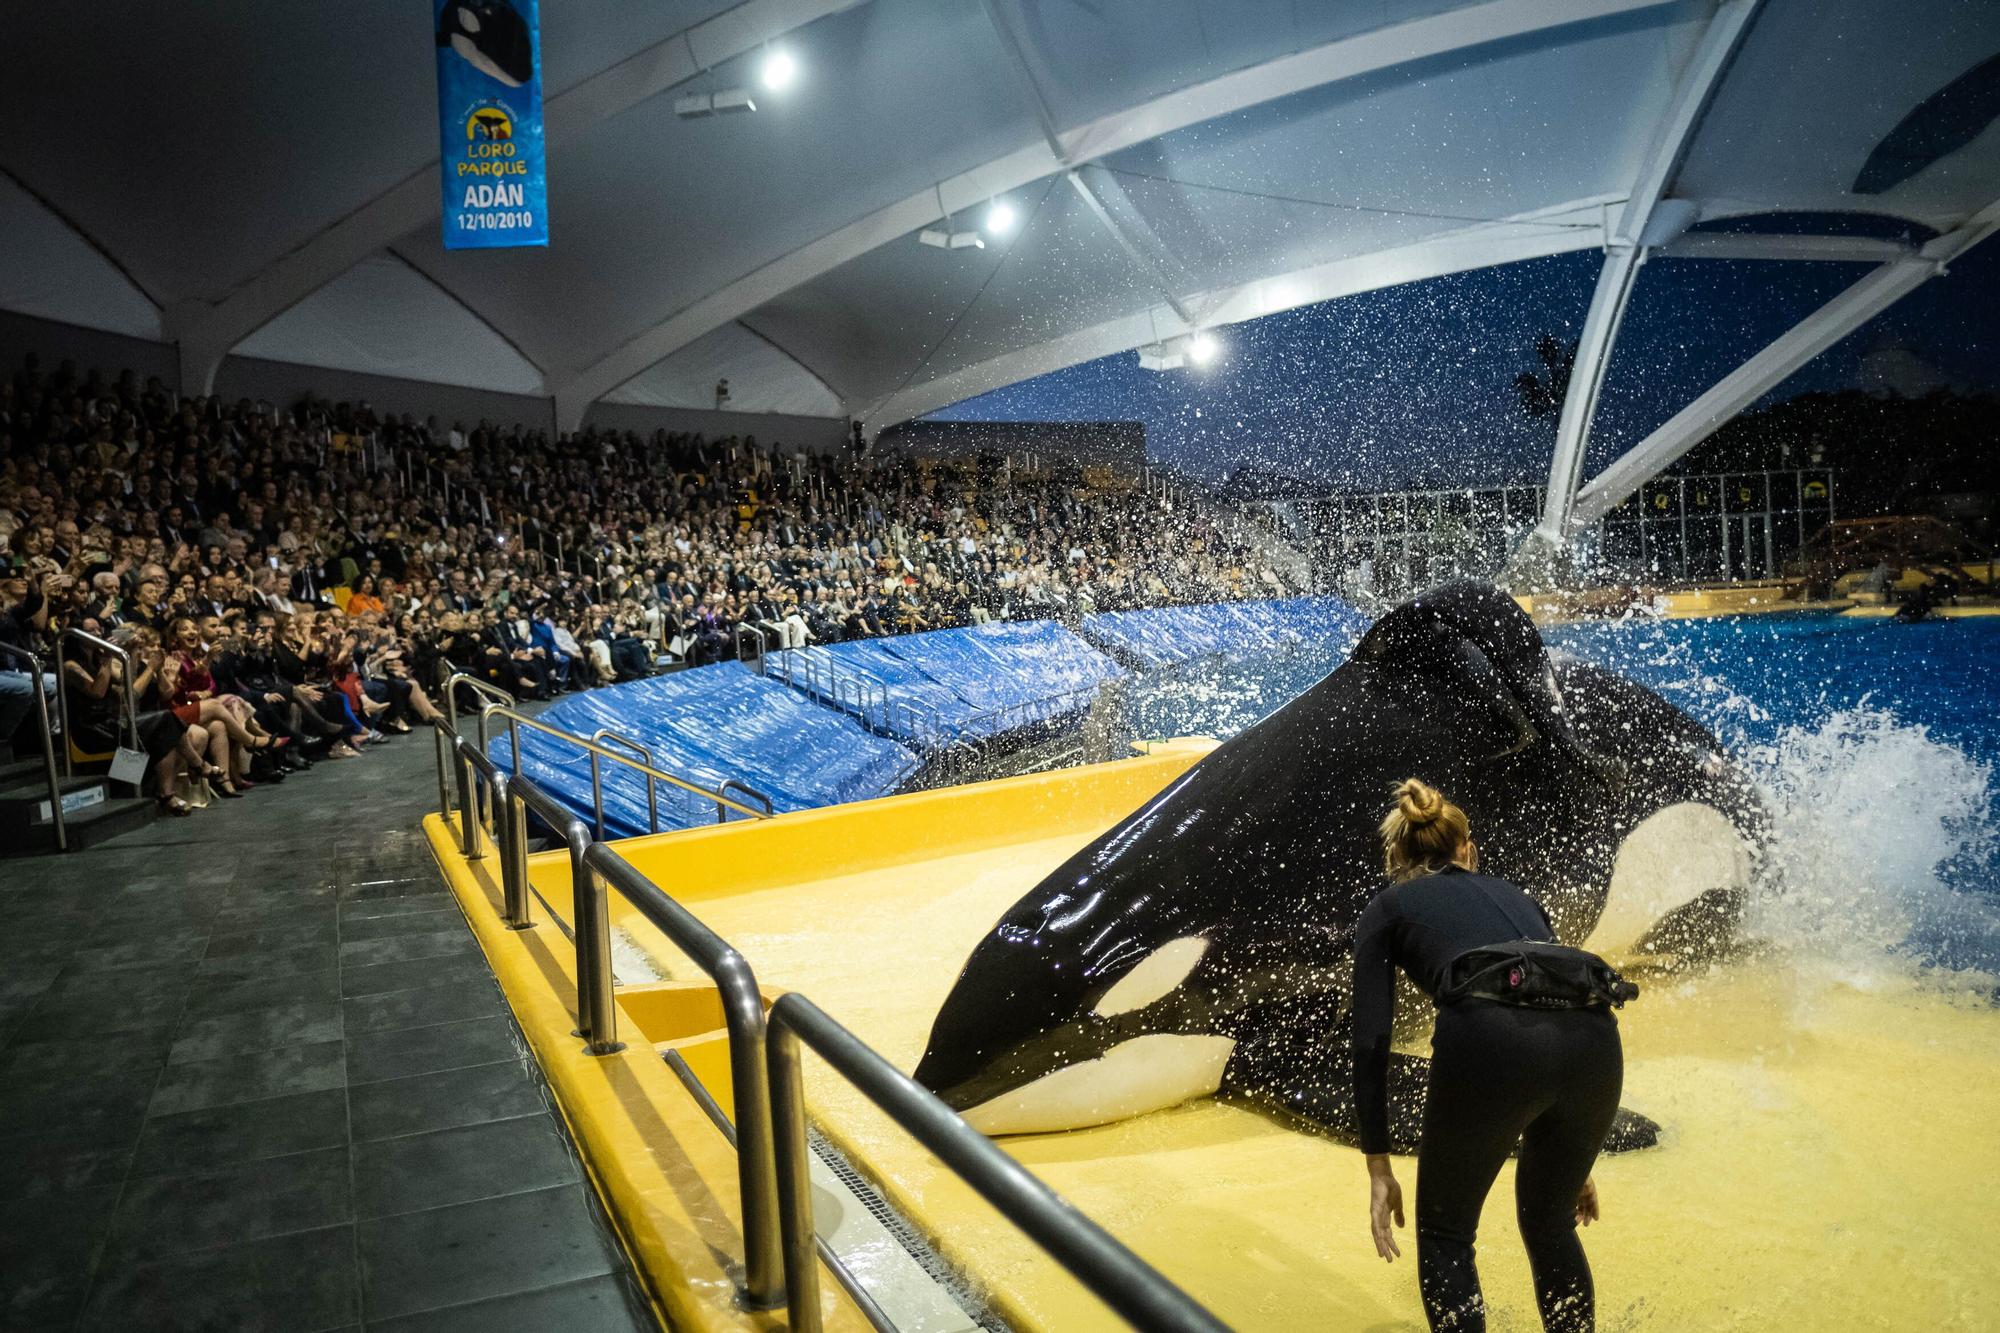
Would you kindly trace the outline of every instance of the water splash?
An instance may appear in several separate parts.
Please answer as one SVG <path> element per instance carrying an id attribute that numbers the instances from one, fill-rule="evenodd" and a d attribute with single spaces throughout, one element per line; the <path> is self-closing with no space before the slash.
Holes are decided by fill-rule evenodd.
<path id="1" fill-rule="evenodd" d="M 1774 818 L 1771 873 L 1750 907 L 1748 931 L 1785 949 L 1805 966 L 1838 971 L 1851 982 L 1883 977 L 1890 958 L 1941 968 L 2000 971 L 2000 909 L 1976 888 L 1991 882 L 1992 863 L 2000 848 L 1992 767 L 1864 699 L 1860 707 L 1835 711 L 1816 724 L 1785 727 L 1771 744 L 1755 747 L 1745 756 Z"/>

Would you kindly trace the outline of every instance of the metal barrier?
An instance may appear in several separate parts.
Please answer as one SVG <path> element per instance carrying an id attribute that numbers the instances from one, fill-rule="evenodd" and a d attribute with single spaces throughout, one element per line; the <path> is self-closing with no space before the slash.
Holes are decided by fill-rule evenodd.
<path id="1" fill-rule="evenodd" d="M 73 752 L 74 740 L 67 700 L 68 693 L 63 644 L 73 638 L 88 643 L 113 656 L 120 664 L 120 688 L 123 696 L 126 732 L 134 749 L 139 749 L 138 714 L 132 680 L 132 660 L 125 650 L 103 639 L 76 628 L 62 630 L 56 639 L 54 661 L 57 689 L 58 710 L 64 742 L 62 749 L 62 771 L 67 776 L 74 774 Z M 134 789 L 143 786 L 143 779 Z"/>
<path id="2" fill-rule="evenodd" d="M 567 851 L 574 904 L 571 926 L 577 977 L 576 1032 L 592 1057 L 624 1050 L 618 1038 L 608 892 L 616 891 L 716 983 L 727 1026 L 745 1256 L 741 1304 L 750 1310 L 787 1306 L 793 1331 L 820 1330 L 819 1285 L 800 1052 L 803 1041 L 1113 1309 L 1140 1329 L 1216 1333 L 1226 1327 L 1172 1283 L 1057 1195 L 937 1099 L 798 993 L 781 996 L 767 1017 L 753 971 L 742 955 L 604 842 L 592 840 L 591 827 L 517 768 L 509 775 L 477 744 L 438 723 L 456 763 L 460 846 L 469 860 L 482 858 L 481 787 L 499 812 L 492 828 L 502 862 L 505 924 L 514 929 L 530 927 L 527 816 L 531 810 L 559 832 Z M 495 704 L 481 711 L 554 734 L 679 786 L 684 781 Z M 709 798 L 760 818 L 766 817 L 713 793 Z"/>
<path id="3" fill-rule="evenodd" d="M 601 728 L 591 735 L 590 739 L 599 744 L 614 743 L 629 748 L 648 766 L 654 766 L 654 756 L 648 747 L 609 728 Z M 603 823 L 601 779 L 599 755 L 591 753 L 590 764 L 594 812 L 596 817 L 595 830 L 597 838 L 602 840 L 605 835 Z M 657 779 L 649 772 L 646 777 L 649 823 L 649 832 L 659 833 L 657 793 Z M 518 772 L 518 753 L 515 760 Z"/>
<path id="4" fill-rule="evenodd" d="M 727 800 L 728 791 L 735 790 L 763 805 L 762 817 L 769 818 L 775 815 L 774 803 L 768 795 L 736 779 L 724 779 L 716 789 L 717 816 L 715 821 L 719 824 L 727 822 L 727 808 L 743 809 L 743 807 Z"/>
<path id="5" fill-rule="evenodd" d="M 728 1037 L 746 1251 L 745 1304 L 767 1310 L 785 1302 L 785 1275 L 778 1242 L 782 1203 L 778 1184 L 765 1051 L 765 1012 L 752 969 L 742 955 L 618 855 L 608 844 L 592 844 L 583 855 L 583 864 L 616 890 L 716 982 L 723 1006 Z M 608 982 L 611 967 L 607 946 L 597 965 Z"/>
<path id="6" fill-rule="evenodd" d="M 31 693 L 34 701 L 51 805 L 51 818 L 58 851 L 68 851 L 65 813 L 63 809 L 63 794 L 56 761 L 54 736 L 43 681 L 46 674 L 38 657 L 26 649 L 0 642 L 0 657 L 26 662 Z"/>
<path id="7" fill-rule="evenodd" d="M 519 728 L 526 727 L 558 739 L 596 756 L 624 765 L 670 786 L 749 817 L 768 818 L 771 811 L 754 809 L 729 798 L 723 793 L 704 788 L 692 781 L 608 748 L 601 742 L 572 733 L 524 714 L 509 704 L 491 703 L 482 708 L 479 717 L 479 735 L 482 748 L 486 747 L 489 718 L 498 716 L 508 723 L 512 771 L 518 776 L 521 771 Z M 602 828 L 603 815 L 600 790 L 593 808 L 594 826 Z M 769 798 L 732 779 L 723 785 L 738 787 L 769 805 Z"/>
<path id="8" fill-rule="evenodd" d="M 473 860 L 481 839 L 477 785 L 486 783 L 497 811 L 496 838 L 502 863 L 505 924 L 512 929 L 530 928 L 527 815 L 530 810 L 558 830 L 568 852 L 574 905 L 570 932 L 576 952 L 577 1030 L 589 1055 L 600 1056 L 625 1049 L 618 1037 L 607 888 L 615 889 L 715 982 L 724 1008 L 737 1118 L 738 1171 L 746 1250 L 743 1304 L 752 1309 L 771 1309 L 784 1302 L 783 1269 L 778 1240 L 779 1206 L 766 1079 L 764 1010 L 753 972 L 741 955 L 631 866 L 607 844 L 592 840 L 590 827 L 528 777 L 507 774 L 470 741 L 454 734 L 450 738 L 460 784 L 459 819 L 461 849 Z"/>
<path id="9" fill-rule="evenodd" d="M 1063 1199 L 941 1102 L 798 992 L 781 995 L 769 1012 L 767 1042 L 768 1079 L 776 1144 L 786 1289 L 791 1333 L 818 1333 L 821 1323 L 800 1043 L 809 1047 L 1115 1311 L 1139 1329 L 1197 1333 L 1226 1333 L 1226 1326 L 1138 1256 Z"/>
<path id="10" fill-rule="evenodd" d="M 782 632 L 761 623 L 739 622 L 734 630 L 733 643 L 738 660 L 759 674 L 763 674 L 765 657 L 768 650 L 767 636 L 776 636 L 782 649 Z M 747 638 L 754 646 L 754 652 L 747 653 L 743 650 Z"/>
<path id="11" fill-rule="evenodd" d="M 516 703 L 514 696 L 468 672 L 458 671 L 446 676 L 441 686 L 452 737 L 456 739 L 459 735 L 459 718 L 456 687 L 461 684 L 468 686 L 476 695 L 511 707 Z M 441 807 L 448 806 L 449 799 L 444 776 L 444 755 L 439 753 L 439 772 Z M 482 754 L 486 752 L 489 738 L 486 733 L 486 722 L 483 712 L 479 719 L 479 743 Z M 448 807 L 440 810 L 448 817 Z M 518 772 L 518 754 L 515 767 Z"/>

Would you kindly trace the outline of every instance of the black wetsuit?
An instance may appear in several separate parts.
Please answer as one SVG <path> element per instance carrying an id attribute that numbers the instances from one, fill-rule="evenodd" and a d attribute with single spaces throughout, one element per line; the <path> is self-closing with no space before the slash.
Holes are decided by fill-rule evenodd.
<path id="1" fill-rule="evenodd" d="M 1588 1264 L 1575 1231 L 1574 1205 L 1614 1119 L 1622 1082 L 1622 1050 L 1615 1021 L 1607 1009 L 1536 1011 L 1468 998 L 1438 1011 L 1418 1159 L 1416 1201 L 1419 1277 L 1427 1315 L 1434 1329 L 1484 1330 L 1485 1318 L 1473 1248 L 1481 1208 L 1501 1165 L 1518 1141 L 1517 1216 L 1532 1268 L 1543 1323 L 1551 1330 L 1590 1330 L 1594 1325 L 1594 1293 Z M 1387 1073 L 1396 966 L 1434 1000 L 1449 962 L 1465 950 L 1518 939 L 1553 940 L 1547 917 L 1524 892 L 1504 881 L 1450 867 L 1379 893 L 1356 924 L 1354 978 L 1355 1091 L 1363 1151 L 1388 1152 Z"/>

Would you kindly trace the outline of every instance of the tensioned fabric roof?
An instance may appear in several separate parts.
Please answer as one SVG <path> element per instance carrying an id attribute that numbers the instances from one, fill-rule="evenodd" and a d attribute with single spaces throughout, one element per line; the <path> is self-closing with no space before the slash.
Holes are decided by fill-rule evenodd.
<path id="1" fill-rule="evenodd" d="M 0 53 L 0 307 L 178 344 L 185 388 L 200 389 L 227 352 L 552 397 L 565 427 L 598 401 L 710 407 L 715 378 L 731 379 L 731 407 L 894 422 L 1060 366 L 1293 306 L 1474 267 L 1606 245 L 1635 196 L 1647 246 L 1692 245 L 1688 226 L 1772 210 L 1878 214 L 1913 224 L 1914 242 L 1975 225 L 2000 197 L 2000 132 L 1990 124 L 2000 7 L 1991 0 L 985 0 L 541 0 L 553 243 L 545 250 L 445 252 L 439 239 L 434 53 L 428 6 L 409 0 L 280 5 L 254 0 L 17 7 Z M 801 78 L 748 115 L 681 120 L 677 95 L 756 83 L 757 63 L 776 45 L 797 56 Z M 1021 221 L 982 249 L 933 249 L 916 236 L 948 215 L 969 231 L 1001 197 Z"/>

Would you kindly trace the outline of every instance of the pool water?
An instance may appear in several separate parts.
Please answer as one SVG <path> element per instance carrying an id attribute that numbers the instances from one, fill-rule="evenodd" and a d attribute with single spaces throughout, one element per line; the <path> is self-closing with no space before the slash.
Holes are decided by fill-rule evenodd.
<path id="1" fill-rule="evenodd" d="M 1756 778 L 1774 815 L 1783 886 L 1760 903 L 1759 934 L 1850 965 L 1861 955 L 1891 954 L 1953 969 L 2000 971 L 2000 834 L 1995 781 L 2000 751 L 2000 618 L 1904 624 L 1816 613 L 1689 620 L 1627 619 L 1550 628 L 1547 644 L 1649 685 L 1709 727 Z M 1135 735 L 1233 734 L 1289 700 L 1342 662 L 1361 631 L 1341 642 L 1247 652 L 1145 677 L 1128 689 L 1128 717 Z"/>
<path id="2" fill-rule="evenodd" d="M 1719 969 L 1650 981 L 1619 1019 L 1627 1053 L 1623 1102 L 1665 1127 L 1660 1150 L 1602 1159 L 1595 1168 L 1606 1214 L 1587 1235 L 1604 1329 L 1989 1328 L 2000 1300 L 1987 1182 L 2000 1175 L 2000 1139 L 1990 1129 L 2000 1065 L 1993 973 L 2000 971 L 2000 875 L 1995 868 L 1994 767 L 2000 760 L 2000 681 L 1984 664 L 2000 643 L 2000 622 L 1905 626 L 1817 617 L 1581 625 L 1549 632 L 1551 644 L 1647 682 L 1712 727 L 1761 784 L 1773 813 L 1784 873 L 1758 886 L 1750 927 L 1770 947 Z M 1091 1129 L 1001 1140 L 1005 1149 L 1238 1329 L 1422 1329 L 1414 1263 L 1381 1264 L 1365 1237 L 1366 1167 L 1357 1151 L 1225 1101 L 1209 1099 Z M 713 890 L 694 904 L 705 921 L 744 950 L 765 985 L 804 991 L 902 1069 L 913 1067 L 966 955 L 1004 909 L 1091 835 L 1030 830 L 1001 846 L 857 864 L 835 843 L 823 874 L 801 855 L 797 880 Z M 1071 1332 L 1119 1327 L 1045 1257 L 840 1080 L 809 1067 L 811 1112 L 876 1182 L 1030 1327 Z M 1344 660 L 1353 641 L 1265 650 L 1128 680 L 1124 699 L 1140 734 L 1232 733 L 1276 708 Z M 1487 1199 L 1479 1256 L 1496 1331 L 1537 1329 L 1524 1254 L 1514 1235 L 1511 1164 Z M 662 955 L 663 974 L 691 979 L 689 965 Z"/>

